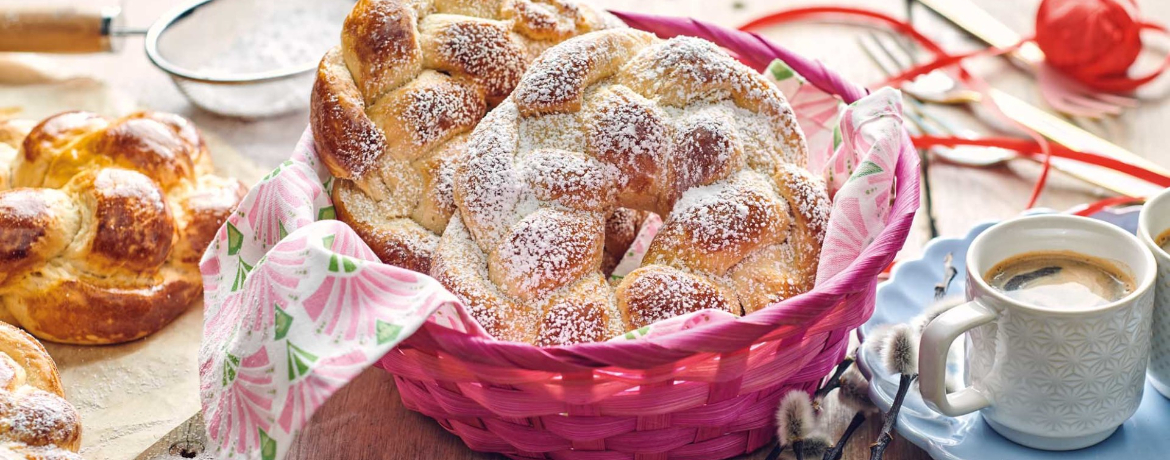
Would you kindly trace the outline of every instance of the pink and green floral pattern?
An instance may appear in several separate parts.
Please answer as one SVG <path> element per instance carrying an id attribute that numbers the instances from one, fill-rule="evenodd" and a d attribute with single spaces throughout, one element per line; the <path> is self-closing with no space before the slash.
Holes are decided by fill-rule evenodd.
<path id="1" fill-rule="evenodd" d="M 200 262 L 205 292 L 205 321 L 200 355 L 201 399 L 212 450 L 219 459 L 282 459 L 298 431 L 331 395 L 428 321 L 469 334 L 485 334 L 470 318 L 456 298 L 430 277 L 380 263 L 367 245 L 346 225 L 335 220 L 329 196 L 332 179 L 317 157 L 309 131 L 305 131 L 292 156 L 255 186 L 220 230 Z M 903 138 L 900 134 L 900 99 L 894 90 L 882 90 L 840 111 L 840 103 L 777 61 L 766 72 L 787 95 L 808 138 L 814 171 L 822 169 L 836 196 L 819 279 L 843 268 L 838 261 L 851 261 L 874 238 L 888 214 L 893 162 Z M 684 330 L 712 322 L 734 320 L 726 313 L 705 311 L 674 318 L 631 332 L 613 340 L 632 340 Z M 636 267 L 662 221 L 651 218 L 620 265 L 619 276 Z"/>
<path id="2" fill-rule="evenodd" d="M 895 165 L 902 144 L 910 140 L 904 136 L 902 114 L 901 93 L 891 88 L 883 88 L 852 104 L 844 110 L 839 125 L 841 143 L 825 165 L 825 177 L 833 194 L 833 207 L 818 269 L 817 282 L 824 281 L 846 268 L 877 236 L 886 225 L 892 205 Z"/>

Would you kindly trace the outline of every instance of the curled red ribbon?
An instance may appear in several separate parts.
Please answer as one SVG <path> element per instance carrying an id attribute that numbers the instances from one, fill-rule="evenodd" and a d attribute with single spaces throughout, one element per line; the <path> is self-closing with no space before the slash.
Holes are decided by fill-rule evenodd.
<path id="1" fill-rule="evenodd" d="M 849 16 L 885 25 L 900 33 L 910 37 L 935 56 L 934 61 L 910 69 L 888 80 L 884 83 L 895 86 L 936 69 L 951 66 L 957 71 L 960 80 L 977 90 L 984 90 L 987 86 L 985 82 L 968 72 L 962 65 L 962 60 L 977 55 L 1004 53 L 1011 49 L 991 49 L 965 55 L 950 55 L 935 42 L 908 23 L 880 12 L 850 7 L 821 6 L 785 10 L 761 17 L 741 26 L 739 30 L 749 30 L 763 26 L 774 25 L 812 17 L 825 16 Z M 988 98 L 983 98 L 983 104 L 1006 121 L 1015 125 L 1035 140 L 1044 154 L 1043 167 L 1027 204 L 1027 209 L 1034 206 L 1045 185 L 1050 168 L 1050 150 L 1048 141 L 1037 133 L 1007 118 L 998 107 Z"/>
<path id="2" fill-rule="evenodd" d="M 1072 78 L 1094 89 L 1111 92 L 1132 91 L 1158 77 L 1170 64 L 1170 55 L 1155 70 L 1144 76 L 1132 78 L 1127 74 L 1143 50 L 1141 32 L 1147 30 L 1168 33 L 1163 26 L 1140 21 L 1137 4 L 1132 0 L 1043 0 L 1037 11 L 1034 40 L 1045 54 L 1047 63 Z"/>
<path id="3" fill-rule="evenodd" d="M 987 85 L 984 81 L 968 72 L 962 64 L 965 59 L 977 56 L 991 56 L 1010 52 L 1020 46 L 1023 42 L 1004 48 L 991 48 L 965 54 L 953 55 L 946 52 L 938 44 L 906 22 L 877 11 L 847 7 L 823 6 L 785 10 L 758 18 L 740 27 L 741 31 L 808 18 L 828 16 L 848 16 L 884 25 L 913 39 L 935 56 L 934 60 L 907 70 L 883 83 L 895 86 L 935 70 L 953 67 L 960 80 L 975 90 L 985 92 Z M 977 145 L 1007 148 L 1041 161 L 1043 166 L 1026 207 L 1034 207 L 1046 183 L 1053 155 L 1076 160 L 1116 170 L 1162 186 L 1170 186 L 1170 178 L 1112 158 L 1091 153 L 1077 151 L 1051 144 L 1044 137 L 1006 117 L 990 98 L 983 98 L 983 104 L 993 112 L 1027 133 L 1032 140 L 996 137 L 973 140 L 951 137 L 920 136 L 914 139 L 916 146 L 923 148 L 946 145 Z M 1141 78 L 1148 82 L 1162 72 L 1160 68 L 1155 74 Z M 1142 27 L 1159 27 L 1143 24 Z"/>

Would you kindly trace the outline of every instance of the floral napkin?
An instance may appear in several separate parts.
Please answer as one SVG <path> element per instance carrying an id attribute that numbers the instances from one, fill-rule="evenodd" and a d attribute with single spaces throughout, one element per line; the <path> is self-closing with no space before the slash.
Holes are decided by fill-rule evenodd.
<path id="1" fill-rule="evenodd" d="M 206 312 L 200 358 L 200 395 L 212 451 L 220 459 L 283 459 L 298 431 L 331 395 L 428 321 L 475 335 L 484 332 L 464 311 L 458 299 L 428 276 L 379 263 L 373 252 L 346 224 L 337 221 L 329 198 L 332 178 L 316 156 L 310 132 L 304 133 L 290 159 L 259 181 L 220 230 L 202 259 Z M 823 171 L 835 198 L 818 281 L 842 270 L 880 231 L 889 212 L 893 167 L 901 143 L 900 93 L 884 88 L 842 110 L 840 101 L 814 87 L 778 60 L 765 71 L 788 97 L 808 138 L 813 171 Z M 631 340 L 671 333 L 714 321 L 735 320 L 730 314 L 704 311 L 663 321 L 613 340 Z M 619 276 L 637 267 L 661 220 L 649 220 L 619 268 Z"/>

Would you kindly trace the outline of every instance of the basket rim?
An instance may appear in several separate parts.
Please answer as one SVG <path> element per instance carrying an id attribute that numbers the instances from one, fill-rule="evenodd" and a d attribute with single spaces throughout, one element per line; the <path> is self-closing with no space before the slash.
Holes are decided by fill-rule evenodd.
<path id="1" fill-rule="evenodd" d="M 823 321 L 846 296 L 858 294 L 876 283 L 876 277 L 892 260 L 907 238 L 919 201 L 917 156 L 908 133 L 903 127 L 903 142 L 895 167 L 896 193 L 886 226 L 869 246 L 843 270 L 804 294 L 772 304 L 756 312 L 728 321 L 705 325 L 662 336 L 630 341 L 611 341 L 544 347 L 518 342 L 509 342 L 457 331 L 427 322 L 416 334 L 401 345 L 420 349 L 439 348 L 458 359 L 487 364 L 511 365 L 521 368 L 568 372 L 610 366 L 646 369 L 669 364 L 698 353 L 725 353 L 740 350 L 767 336 L 771 340 L 805 334 Z M 851 103 L 869 94 L 868 90 L 847 81 L 818 61 L 807 59 L 756 34 L 725 28 L 693 19 L 611 11 L 630 26 L 666 38 L 678 35 L 693 35 L 710 40 L 736 53 L 742 62 L 760 71 L 776 58 L 781 59 L 812 84 Z M 842 324 L 837 327 L 856 328 L 865 318 L 855 324 Z M 422 335 L 430 336 L 424 345 Z M 794 324 L 793 318 L 803 319 Z"/>

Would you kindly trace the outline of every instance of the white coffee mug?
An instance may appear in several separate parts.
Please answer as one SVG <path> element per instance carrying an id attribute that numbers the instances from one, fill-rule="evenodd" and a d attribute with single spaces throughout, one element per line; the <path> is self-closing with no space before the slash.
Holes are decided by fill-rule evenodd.
<path id="1" fill-rule="evenodd" d="M 1149 248 L 1156 259 L 1159 270 L 1156 291 L 1151 340 L 1151 352 L 1148 373 L 1151 384 L 1163 395 L 1170 399 L 1170 255 L 1158 245 L 1156 239 L 1170 229 L 1170 189 L 1167 190 L 1147 202 L 1141 212 L 1139 219 L 1139 237 Z"/>
<path id="2" fill-rule="evenodd" d="M 985 421 L 998 433 L 1019 444 L 1045 450 L 1071 450 L 1091 446 L 1107 438 L 1136 411 L 1142 397 L 1149 350 L 1156 266 L 1152 255 L 1136 237 L 1111 224 L 1071 215 L 1036 215 L 1001 222 L 979 235 L 967 251 L 967 302 L 937 317 L 923 331 L 919 360 L 921 394 L 928 405 L 944 415 L 957 416 L 980 410 Z M 1023 304 L 992 288 L 982 276 L 998 263 L 1017 255 L 1038 251 L 1072 251 L 1113 262 L 1133 278 L 1135 290 L 1118 301 L 1089 309 L 1062 309 Z M 948 394 L 945 387 L 946 359 L 950 345 L 966 331 L 966 388 Z"/>

